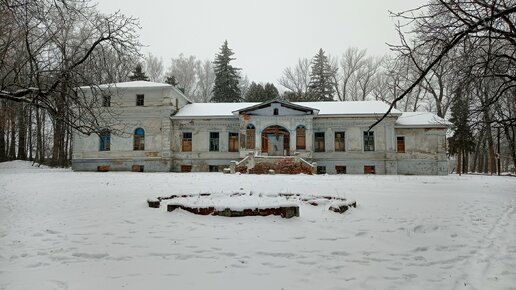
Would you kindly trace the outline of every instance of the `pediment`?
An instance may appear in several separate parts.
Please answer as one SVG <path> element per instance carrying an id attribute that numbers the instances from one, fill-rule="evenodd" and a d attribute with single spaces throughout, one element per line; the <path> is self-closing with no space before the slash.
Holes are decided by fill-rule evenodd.
<path id="1" fill-rule="evenodd" d="M 281 100 L 272 100 L 241 109 L 233 112 L 233 114 L 238 115 L 244 114 L 249 115 L 267 116 L 280 115 L 289 115 L 293 116 L 298 115 L 314 115 L 318 114 L 319 110 L 309 107 L 299 105 L 291 103 L 287 101 Z"/>

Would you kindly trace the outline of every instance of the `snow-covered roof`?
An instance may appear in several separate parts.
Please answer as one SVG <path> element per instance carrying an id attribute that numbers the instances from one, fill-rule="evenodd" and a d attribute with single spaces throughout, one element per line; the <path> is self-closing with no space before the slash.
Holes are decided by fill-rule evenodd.
<path id="1" fill-rule="evenodd" d="M 192 102 L 185 94 L 176 87 L 166 83 L 161 83 L 146 81 L 131 81 L 127 82 L 123 82 L 106 84 L 101 84 L 97 87 L 101 89 L 118 88 L 122 89 L 127 88 L 171 88 L 177 93 L 181 95 L 190 103 Z M 82 86 L 81 89 L 90 89 L 90 86 Z"/>
<path id="2" fill-rule="evenodd" d="M 147 81 L 130 81 L 128 82 L 124 82 L 105 84 L 98 85 L 99 88 L 108 88 L 112 87 L 121 88 L 140 88 L 161 87 L 173 87 L 172 85 L 164 83 L 159 83 Z M 80 88 L 90 88 L 90 86 L 84 86 Z"/>
<path id="3" fill-rule="evenodd" d="M 447 127 L 451 125 L 450 122 L 432 113 L 426 112 L 403 112 L 401 116 L 397 119 L 396 123 L 396 127 Z"/>
<path id="4" fill-rule="evenodd" d="M 313 108 L 319 110 L 319 115 L 379 115 L 383 114 L 388 110 L 389 106 L 388 104 L 380 101 L 349 101 L 345 102 L 295 102 L 295 104 Z M 391 115 L 400 115 L 401 111 L 394 109 L 391 111 Z"/>
<path id="5" fill-rule="evenodd" d="M 318 115 L 380 115 L 386 112 L 389 107 L 386 103 L 379 101 L 354 101 L 352 102 L 293 102 L 293 104 L 314 109 L 319 111 Z M 236 117 L 233 112 L 246 108 L 258 105 L 261 103 L 252 102 L 254 103 L 197 103 L 189 104 L 182 108 L 174 117 L 179 118 L 206 117 Z M 399 110 L 393 109 L 391 112 L 392 115 L 402 115 Z"/>

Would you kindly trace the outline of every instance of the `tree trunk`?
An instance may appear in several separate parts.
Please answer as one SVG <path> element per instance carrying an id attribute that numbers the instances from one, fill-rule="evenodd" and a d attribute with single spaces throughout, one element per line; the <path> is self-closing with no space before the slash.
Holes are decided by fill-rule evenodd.
<path id="1" fill-rule="evenodd" d="M 24 104 L 20 104 L 18 107 L 18 151 L 17 158 L 21 160 L 26 160 L 27 158 L 27 153 L 26 149 L 27 145 L 27 126 L 26 113 L 26 109 Z"/>
<path id="2" fill-rule="evenodd" d="M 5 135 L 6 131 L 5 129 L 7 121 L 6 114 L 5 101 L 1 100 L 3 101 L 0 101 L 0 162 L 5 161 L 7 158 L 6 149 L 6 144 Z"/>
<path id="3" fill-rule="evenodd" d="M 13 160 L 16 159 L 16 114 L 16 110 L 11 106 L 10 127 L 10 138 L 9 153 L 9 157 L 8 155 L 9 160 Z"/>
<path id="4" fill-rule="evenodd" d="M 504 133 L 507 140 L 509 144 L 510 152 L 513 164 L 516 168 L 516 149 L 515 130 L 516 132 L 515 127 L 511 127 L 512 130 L 510 130 L 508 126 L 505 126 L 504 129 Z M 511 132 L 509 131 L 512 131 L 512 135 L 511 137 Z"/>

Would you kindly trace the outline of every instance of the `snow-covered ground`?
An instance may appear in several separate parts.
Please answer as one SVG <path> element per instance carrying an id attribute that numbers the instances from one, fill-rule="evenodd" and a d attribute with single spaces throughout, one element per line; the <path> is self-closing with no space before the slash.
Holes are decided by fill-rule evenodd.
<path id="1" fill-rule="evenodd" d="M 35 168 L 24 162 L 0 163 L 0 289 L 295 289 L 516 289 L 516 178 L 491 176 L 383 176 L 341 175 L 326 176 L 286 175 L 265 176 L 249 175 L 224 175 L 220 173 L 88 173 L 59 169 Z M 160 196 L 211 192 L 229 194 L 238 191 L 268 194 L 281 192 L 340 196 L 357 200 L 358 207 L 341 214 L 328 211 L 325 207 L 300 206 L 300 218 L 284 219 L 277 216 L 232 218 L 212 216 L 198 216 L 179 210 L 167 213 L 165 205 L 158 209 L 147 208 L 146 199 Z"/>

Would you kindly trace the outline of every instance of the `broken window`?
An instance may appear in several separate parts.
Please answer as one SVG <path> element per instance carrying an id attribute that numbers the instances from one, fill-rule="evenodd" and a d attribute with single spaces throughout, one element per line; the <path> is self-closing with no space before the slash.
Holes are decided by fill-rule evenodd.
<path id="1" fill-rule="evenodd" d="M 339 174 L 344 174 L 348 173 L 346 171 L 346 166 L 338 165 L 336 166 L 335 167 L 336 173 Z"/>
<path id="2" fill-rule="evenodd" d="M 397 136 L 397 152 L 400 153 L 405 153 L 405 137 L 403 136 Z"/>
<path id="3" fill-rule="evenodd" d="M 192 168 L 192 165 L 181 165 L 181 172 L 191 172 Z"/>
<path id="4" fill-rule="evenodd" d="M 335 132 L 335 151 L 345 151 L 345 132 Z"/>
<path id="5" fill-rule="evenodd" d="M 136 97 L 136 106 L 144 106 L 144 95 L 142 94 L 137 94 Z"/>
<path id="6" fill-rule="evenodd" d="M 250 124 L 247 126 L 246 133 L 246 149 L 255 149 L 255 129 L 254 125 Z"/>
<path id="7" fill-rule="evenodd" d="M 364 151 L 375 151 L 374 138 L 374 132 L 372 131 L 365 131 L 363 132 L 364 138 Z"/>
<path id="8" fill-rule="evenodd" d="M 323 132 L 316 132 L 315 135 L 315 146 L 314 151 L 317 152 L 325 152 L 325 133 Z"/>
<path id="9" fill-rule="evenodd" d="M 364 165 L 364 174 L 375 174 L 375 166 L 366 165 L 365 167 Z"/>
<path id="10" fill-rule="evenodd" d="M 306 130 L 304 126 L 300 125 L 296 128 L 296 149 L 306 149 Z"/>
<path id="11" fill-rule="evenodd" d="M 110 136 L 111 138 L 110 130 L 106 129 L 104 129 L 100 131 L 99 137 L 99 151 L 110 151 Z"/>
<path id="12" fill-rule="evenodd" d="M 219 151 L 219 132 L 210 132 L 209 134 L 210 139 L 209 140 L 209 151 Z"/>
<path id="13" fill-rule="evenodd" d="M 239 151 L 238 144 L 238 133 L 232 132 L 229 133 L 228 144 L 228 152 L 237 152 Z"/>
<path id="14" fill-rule="evenodd" d="M 132 165 L 132 169 L 131 167 L 132 172 L 144 172 L 144 166 L 142 165 Z"/>
<path id="15" fill-rule="evenodd" d="M 135 128 L 134 135 L 133 150 L 145 150 L 145 133 L 143 129 L 141 128 L 137 128 L 136 130 Z"/>
<path id="16" fill-rule="evenodd" d="M 317 166 L 317 174 L 326 174 L 326 167 L 324 166 Z"/>
<path id="17" fill-rule="evenodd" d="M 183 132 L 182 141 L 182 151 L 185 152 L 191 152 L 192 150 L 192 133 L 190 132 Z"/>

